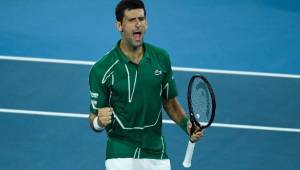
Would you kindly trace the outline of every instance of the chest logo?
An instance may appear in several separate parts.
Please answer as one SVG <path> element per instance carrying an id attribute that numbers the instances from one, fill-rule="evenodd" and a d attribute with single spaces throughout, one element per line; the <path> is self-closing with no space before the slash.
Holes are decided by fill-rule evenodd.
<path id="1" fill-rule="evenodd" d="M 162 74 L 162 71 L 160 70 L 156 70 L 155 69 L 154 74 L 157 76 Z"/>

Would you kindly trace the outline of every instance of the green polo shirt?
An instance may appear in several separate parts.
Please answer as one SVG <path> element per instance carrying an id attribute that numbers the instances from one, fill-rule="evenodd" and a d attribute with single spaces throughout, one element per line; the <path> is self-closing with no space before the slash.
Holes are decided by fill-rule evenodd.
<path id="1" fill-rule="evenodd" d="M 91 113 L 97 114 L 98 108 L 107 107 L 111 106 L 114 110 L 112 123 L 106 127 L 108 138 L 106 158 L 142 158 L 163 159 L 167 158 L 165 142 L 162 133 L 162 99 L 169 99 L 177 96 L 177 91 L 169 57 L 166 51 L 162 49 L 146 43 L 144 43 L 144 53 L 142 59 L 138 65 L 130 61 L 121 50 L 118 43 L 115 47 L 96 63 L 95 63 L 91 69 L 89 78 L 91 99 L 90 110 Z"/>

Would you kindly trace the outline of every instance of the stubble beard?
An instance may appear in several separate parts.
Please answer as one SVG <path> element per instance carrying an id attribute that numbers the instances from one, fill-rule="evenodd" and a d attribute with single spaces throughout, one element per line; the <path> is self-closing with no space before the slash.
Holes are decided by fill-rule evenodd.
<path id="1" fill-rule="evenodd" d="M 140 41 L 136 41 L 132 38 L 130 38 L 130 40 L 128 42 L 130 46 L 134 49 L 137 49 L 143 45 L 143 37 Z"/>
<path id="2" fill-rule="evenodd" d="M 140 41 L 138 41 L 134 40 L 133 36 L 132 35 L 126 36 L 126 34 L 123 38 L 123 40 L 125 40 L 127 45 L 134 50 L 135 50 L 142 46 L 144 42 L 144 37 L 142 37 Z"/>

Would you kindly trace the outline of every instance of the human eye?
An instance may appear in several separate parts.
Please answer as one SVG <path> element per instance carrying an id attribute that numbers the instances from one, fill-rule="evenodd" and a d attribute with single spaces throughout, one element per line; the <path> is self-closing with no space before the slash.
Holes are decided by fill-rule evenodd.
<path id="1" fill-rule="evenodd" d="M 129 22 L 133 22 L 137 19 L 133 18 L 129 18 L 128 20 Z"/>
<path id="2" fill-rule="evenodd" d="M 145 17 L 138 17 L 139 22 L 140 21 L 144 21 L 145 19 Z"/>

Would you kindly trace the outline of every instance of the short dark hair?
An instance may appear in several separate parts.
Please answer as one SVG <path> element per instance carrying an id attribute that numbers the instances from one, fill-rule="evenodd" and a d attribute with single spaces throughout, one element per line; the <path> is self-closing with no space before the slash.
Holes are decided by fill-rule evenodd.
<path id="1" fill-rule="evenodd" d="M 120 22 L 122 22 L 122 21 L 124 17 L 125 10 L 139 9 L 143 9 L 144 10 L 144 14 L 146 17 L 146 10 L 144 4 L 142 0 L 121 0 L 116 7 L 115 12 L 116 20 Z"/>

